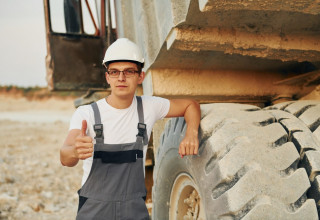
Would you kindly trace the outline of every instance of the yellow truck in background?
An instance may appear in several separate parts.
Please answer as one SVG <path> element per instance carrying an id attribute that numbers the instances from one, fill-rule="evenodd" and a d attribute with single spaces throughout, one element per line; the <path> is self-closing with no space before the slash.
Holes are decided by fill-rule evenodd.
<path id="1" fill-rule="evenodd" d="M 146 78 L 137 93 L 172 98 L 184 97 L 198 100 L 201 104 L 201 123 L 199 133 L 200 146 L 198 155 L 178 159 L 178 145 L 184 134 L 186 125 L 182 117 L 158 122 L 152 133 L 146 164 L 146 182 L 149 189 L 148 199 L 152 202 L 152 219 L 290 219 L 318 219 L 320 206 L 320 92 L 320 5 L 318 0 L 256 0 L 102 0 L 44 0 L 47 48 L 46 64 L 48 85 L 51 90 L 86 91 L 86 95 L 74 102 L 76 106 L 90 103 L 111 93 L 104 77 L 105 72 L 102 62 L 105 49 L 118 38 L 125 37 L 138 44 L 144 52 Z"/>

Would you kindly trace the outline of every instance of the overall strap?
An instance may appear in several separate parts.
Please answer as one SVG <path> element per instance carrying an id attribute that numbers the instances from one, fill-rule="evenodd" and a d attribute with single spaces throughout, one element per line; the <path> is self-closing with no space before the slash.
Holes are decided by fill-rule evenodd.
<path id="1" fill-rule="evenodd" d="M 137 107 L 139 120 L 138 127 L 138 135 L 136 136 L 142 136 L 143 138 L 144 145 L 147 145 L 148 143 L 148 138 L 146 124 L 144 124 L 144 114 L 142 100 L 140 96 L 136 96 L 137 102 Z"/>
<path id="2" fill-rule="evenodd" d="M 104 143 L 103 128 L 103 124 L 101 122 L 101 118 L 99 109 L 96 102 L 95 102 L 91 104 L 91 106 L 94 112 L 95 123 L 93 127 L 94 130 L 96 134 L 95 139 L 96 139 L 96 143 Z"/>

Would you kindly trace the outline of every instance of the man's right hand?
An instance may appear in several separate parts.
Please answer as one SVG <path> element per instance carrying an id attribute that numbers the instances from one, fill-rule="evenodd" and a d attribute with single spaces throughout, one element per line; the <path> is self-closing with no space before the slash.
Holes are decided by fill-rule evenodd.
<path id="1" fill-rule="evenodd" d="M 74 146 L 75 156 L 79 159 L 83 160 L 88 158 L 92 156 L 93 152 L 93 147 L 92 138 L 86 135 L 87 124 L 86 120 L 83 120 L 82 123 L 81 133 L 76 137 Z"/>

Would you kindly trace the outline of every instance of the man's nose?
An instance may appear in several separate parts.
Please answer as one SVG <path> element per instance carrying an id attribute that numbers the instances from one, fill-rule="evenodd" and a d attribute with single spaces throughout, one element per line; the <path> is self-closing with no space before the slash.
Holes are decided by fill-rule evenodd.
<path id="1" fill-rule="evenodd" d="M 121 71 L 118 78 L 119 81 L 125 81 L 126 78 L 123 72 Z"/>

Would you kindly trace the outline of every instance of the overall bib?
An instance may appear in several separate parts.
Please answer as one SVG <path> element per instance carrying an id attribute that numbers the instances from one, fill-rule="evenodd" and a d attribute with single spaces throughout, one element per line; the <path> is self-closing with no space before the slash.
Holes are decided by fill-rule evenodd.
<path id="1" fill-rule="evenodd" d="M 143 165 L 143 145 L 148 142 L 146 127 L 144 123 L 143 109 L 141 97 L 137 97 L 138 117 L 139 115 L 138 132 L 136 142 L 123 144 L 104 144 L 103 127 L 98 107 L 96 103 L 91 103 L 94 113 L 95 123 L 94 128 L 96 135 L 96 143 L 94 146 L 94 154 L 92 166 L 88 178 L 85 183 L 79 191 L 79 204 L 77 216 L 76 220 L 130 220 L 142 220 L 149 219 L 149 215 L 145 204 L 146 190 L 144 178 Z"/>

